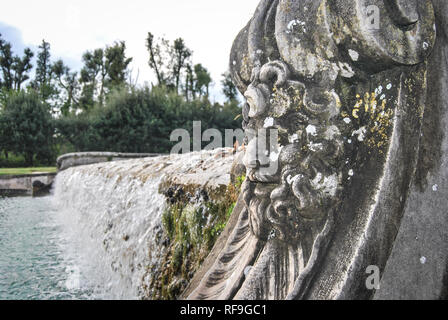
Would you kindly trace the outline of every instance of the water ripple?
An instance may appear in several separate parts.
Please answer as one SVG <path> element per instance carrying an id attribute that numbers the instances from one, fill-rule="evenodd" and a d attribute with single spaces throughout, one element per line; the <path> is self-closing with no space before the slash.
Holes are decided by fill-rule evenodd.
<path id="1" fill-rule="evenodd" d="M 50 196 L 45 198 L 0 198 L 0 300 L 35 300 L 47 299 L 51 300 L 70 299 L 92 299 L 92 289 L 84 288 L 80 285 L 80 274 L 74 275 L 76 268 L 74 260 L 64 254 L 69 244 L 65 242 L 61 227 L 54 219 L 54 210 Z"/>

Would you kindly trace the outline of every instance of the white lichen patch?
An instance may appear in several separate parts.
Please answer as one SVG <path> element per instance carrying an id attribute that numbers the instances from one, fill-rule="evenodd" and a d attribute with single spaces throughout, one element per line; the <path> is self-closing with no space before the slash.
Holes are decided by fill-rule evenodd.
<path id="1" fill-rule="evenodd" d="M 290 143 L 294 143 L 299 141 L 299 137 L 298 134 L 295 133 L 295 134 L 289 136 L 288 139 Z"/>
<path id="2" fill-rule="evenodd" d="M 294 27 L 300 26 L 302 30 L 303 33 L 306 33 L 307 31 L 305 27 L 306 23 L 305 22 L 298 19 L 293 19 L 295 20 L 292 20 L 288 23 L 286 33 L 291 33 L 294 29 Z"/>
<path id="3" fill-rule="evenodd" d="M 438 190 L 438 186 L 436 183 L 434 186 L 433 184 L 432 190 L 435 192 L 439 191 Z"/>
<path id="4" fill-rule="evenodd" d="M 302 73 L 306 75 L 308 78 L 312 78 L 315 74 L 321 70 L 321 63 L 316 55 L 309 53 L 308 52 L 304 60 L 303 70 Z"/>
<path id="5" fill-rule="evenodd" d="M 427 258 L 423 256 L 420 258 L 420 263 L 422 264 L 426 264 L 427 260 Z"/>
<path id="6" fill-rule="evenodd" d="M 325 139 L 330 140 L 334 139 L 335 136 L 340 135 L 340 132 L 337 126 L 333 125 L 331 125 L 331 126 L 327 128 L 324 135 Z"/>
<path id="7" fill-rule="evenodd" d="M 362 142 L 363 141 L 364 141 L 367 130 L 365 126 L 363 127 L 362 127 L 352 133 L 352 136 L 357 136 L 358 141 Z"/>
<path id="8" fill-rule="evenodd" d="M 392 84 L 390 83 L 386 86 L 387 90 L 390 90 L 392 88 Z"/>
<path id="9" fill-rule="evenodd" d="M 339 62 L 339 68 L 341 76 L 347 78 L 352 78 L 355 74 L 355 73 L 349 64 L 345 63 L 343 63 Z"/>
<path id="10" fill-rule="evenodd" d="M 312 125 L 308 125 L 306 129 L 307 134 L 309 134 L 313 136 L 316 136 L 317 134 L 317 130 L 316 126 Z"/>
<path id="11" fill-rule="evenodd" d="M 271 162 L 277 162 L 280 154 L 283 148 L 283 146 L 280 146 L 276 149 L 278 150 L 271 151 L 269 155 L 269 158 Z"/>
<path id="12" fill-rule="evenodd" d="M 383 91 L 383 87 L 380 85 L 379 87 L 375 89 L 375 96 L 379 96 L 382 92 Z"/>
<path id="13" fill-rule="evenodd" d="M 264 128 L 268 128 L 273 126 L 274 124 L 274 119 L 271 117 L 269 117 L 265 119 L 264 124 Z"/>
<path id="14" fill-rule="evenodd" d="M 358 61 L 359 57 L 359 53 L 357 51 L 350 49 L 348 51 L 349 55 L 353 61 L 356 61 L 354 62 Z"/>
<path id="15" fill-rule="evenodd" d="M 332 174 L 334 175 L 324 177 L 321 173 L 317 173 L 315 178 L 311 181 L 310 181 L 313 188 L 317 189 L 330 196 L 335 196 L 338 188 L 339 182 L 338 177 L 336 174 Z"/>
<path id="16" fill-rule="evenodd" d="M 308 145 L 309 149 L 314 152 L 320 151 L 323 150 L 323 144 L 321 143 L 316 143 L 310 142 Z"/>
<path id="17" fill-rule="evenodd" d="M 348 171 L 348 175 L 351 177 L 355 176 L 354 175 L 354 171 L 355 170 L 351 169 Z"/>
<path id="18" fill-rule="evenodd" d="M 347 124 L 351 123 L 351 119 L 347 117 L 342 120 Z"/>
<path id="19" fill-rule="evenodd" d="M 279 156 L 279 152 L 271 152 L 269 156 L 269 158 L 271 162 L 275 162 L 278 161 Z"/>

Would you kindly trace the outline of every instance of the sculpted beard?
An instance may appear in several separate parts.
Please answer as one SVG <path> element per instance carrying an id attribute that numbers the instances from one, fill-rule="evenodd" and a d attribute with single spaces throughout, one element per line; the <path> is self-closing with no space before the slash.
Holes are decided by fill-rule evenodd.
<path id="1" fill-rule="evenodd" d="M 287 243 L 312 243 L 314 238 L 321 232 L 335 204 L 342 177 L 337 173 L 338 161 L 343 149 L 340 131 L 336 125 L 329 126 L 337 116 L 339 98 L 333 91 L 323 88 L 315 90 L 296 80 L 291 80 L 289 69 L 283 62 L 275 61 L 266 64 L 254 71 L 253 80 L 245 93 L 247 103 L 243 110 L 243 124 L 248 140 L 245 159 L 245 164 L 248 171 L 248 181 L 243 188 L 243 198 L 249 214 L 250 227 L 253 234 L 264 241 L 274 238 Z M 275 171 L 266 169 L 276 161 Z M 266 128 L 275 130 L 275 135 Z"/>
<path id="2" fill-rule="evenodd" d="M 244 202 L 249 213 L 251 231 L 260 239 L 265 241 L 275 238 L 282 241 L 291 242 L 302 240 L 306 235 L 318 233 L 327 219 L 330 209 L 335 204 L 335 195 L 339 178 L 331 175 L 331 164 L 321 159 L 337 159 L 340 152 L 340 146 L 336 141 L 320 141 L 321 146 L 320 150 L 311 150 L 304 147 L 309 141 L 293 143 L 283 147 L 279 156 L 279 181 L 275 183 L 264 183 L 248 180 L 244 185 L 242 190 Z"/>

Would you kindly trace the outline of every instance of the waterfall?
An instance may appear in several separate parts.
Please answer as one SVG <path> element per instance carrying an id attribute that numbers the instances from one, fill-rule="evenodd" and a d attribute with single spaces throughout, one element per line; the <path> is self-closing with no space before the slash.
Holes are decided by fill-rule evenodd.
<path id="1" fill-rule="evenodd" d="M 57 219 L 63 227 L 67 243 L 70 243 L 70 256 L 76 256 L 78 264 L 73 270 L 72 286 L 86 286 L 94 290 L 94 297 L 102 299 L 142 299 L 142 278 L 148 266 L 161 265 L 161 260 L 165 249 L 161 240 L 163 235 L 162 215 L 167 206 L 165 195 L 159 194 L 160 184 L 165 183 L 188 184 L 209 187 L 227 185 L 230 179 L 229 173 L 233 157 L 217 157 L 224 152 L 229 154 L 228 149 L 213 150 L 181 155 L 119 161 L 70 168 L 59 173 L 55 179 L 53 200 L 57 210 Z"/>

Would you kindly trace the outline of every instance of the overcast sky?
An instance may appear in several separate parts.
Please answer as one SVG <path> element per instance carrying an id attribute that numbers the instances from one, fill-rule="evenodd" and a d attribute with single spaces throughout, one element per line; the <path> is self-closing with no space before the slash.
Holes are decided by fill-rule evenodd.
<path id="1" fill-rule="evenodd" d="M 134 79 L 139 73 L 139 83 L 156 81 L 147 63 L 148 55 L 144 44 L 148 30 L 157 37 L 162 36 L 171 41 L 181 36 L 193 53 L 193 62 L 202 64 L 209 70 L 216 85 L 212 92 L 212 99 L 223 100 L 218 92 L 222 73 L 227 70 L 230 50 L 234 38 L 250 19 L 260 0 L 126 0 L 41 0 L 37 1 L 27 0 L 3 1 L 0 13 L 0 33 L 11 43 L 16 54 L 26 46 L 36 49 L 43 39 L 50 43 L 53 60 L 61 58 L 73 69 L 80 69 L 82 55 L 85 51 L 103 47 L 118 40 L 125 40 L 127 47 L 127 55 L 134 58 L 131 68 Z"/>

